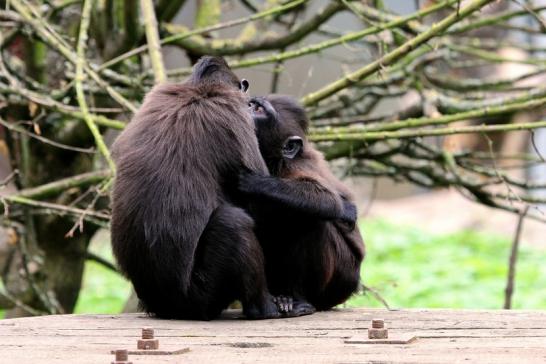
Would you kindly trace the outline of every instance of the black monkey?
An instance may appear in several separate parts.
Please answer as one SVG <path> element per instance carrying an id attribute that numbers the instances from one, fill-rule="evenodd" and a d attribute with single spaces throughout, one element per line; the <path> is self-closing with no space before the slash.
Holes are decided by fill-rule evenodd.
<path id="1" fill-rule="evenodd" d="M 357 212 L 350 192 L 330 171 L 322 155 L 306 140 L 308 121 L 304 109 L 294 100 L 286 96 L 271 95 L 265 98 L 253 98 L 250 104 L 257 129 L 259 146 L 271 176 L 253 172 L 241 172 L 238 189 L 255 201 L 252 210 L 255 215 L 258 238 L 263 247 L 266 264 L 266 272 L 269 288 L 273 295 L 294 297 L 292 315 L 312 313 L 314 309 L 325 310 L 345 301 L 356 291 L 360 278 L 360 266 L 364 258 L 365 250 L 359 229 L 355 224 Z"/>
<path id="2" fill-rule="evenodd" d="M 239 299 L 243 305 L 243 311 L 247 318 L 258 319 L 279 317 L 279 310 L 267 288 L 262 250 L 254 234 L 254 221 L 244 210 L 236 206 L 227 188 L 232 178 L 235 182 L 241 167 L 263 175 L 267 170 L 258 148 L 253 121 L 248 110 L 248 99 L 244 93 L 248 87 L 248 81 L 237 79 L 222 58 L 204 57 L 195 65 L 191 77 L 183 84 L 167 84 L 156 86 L 146 97 L 141 107 L 114 144 L 113 149 L 117 173 L 112 199 L 112 240 L 113 250 L 120 268 L 132 282 L 143 308 L 148 312 L 162 318 L 212 319 L 233 301 Z"/>

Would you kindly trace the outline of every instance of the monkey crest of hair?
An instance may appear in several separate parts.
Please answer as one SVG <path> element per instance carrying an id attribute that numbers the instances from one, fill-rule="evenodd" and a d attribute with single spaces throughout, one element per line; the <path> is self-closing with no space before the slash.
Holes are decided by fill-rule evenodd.
<path id="1" fill-rule="evenodd" d="M 112 199 L 112 246 L 119 266 L 132 282 L 144 309 L 160 317 L 210 319 L 216 316 L 236 298 L 242 301 L 245 314 L 251 318 L 275 317 L 279 313 L 273 308 L 265 283 L 263 256 L 253 232 L 253 220 L 240 208 L 234 205 L 228 186 L 241 168 L 259 173 L 268 173 L 260 155 L 253 123 L 248 110 L 247 96 L 241 91 L 239 79 L 232 73 L 223 59 L 215 57 L 204 57 L 195 65 L 192 76 L 183 84 L 167 84 L 156 86 L 146 97 L 141 107 L 127 127 L 114 143 L 113 154 L 118 169 Z"/>

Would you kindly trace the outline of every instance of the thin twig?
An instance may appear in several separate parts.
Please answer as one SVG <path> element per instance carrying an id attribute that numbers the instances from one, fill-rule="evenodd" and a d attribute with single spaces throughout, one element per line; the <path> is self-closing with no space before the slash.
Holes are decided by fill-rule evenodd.
<path id="1" fill-rule="evenodd" d="M 375 288 L 370 287 L 363 284 L 362 283 L 362 287 L 365 293 L 366 292 L 370 292 L 371 295 L 376 299 L 383 304 L 383 306 L 389 310 L 392 310 L 388 303 Z"/>
<path id="2" fill-rule="evenodd" d="M 507 124 L 486 125 L 476 126 L 470 126 L 446 128 L 407 130 L 388 132 L 365 132 L 361 131 L 354 133 L 337 133 L 311 134 L 309 138 L 313 141 L 319 142 L 330 141 L 366 141 L 422 137 L 429 136 L 441 136 L 457 134 L 468 134 L 483 133 L 526 130 L 533 129 L 546 128 L 546 121 L 536 121 L 538 122 Z"/>
<path id="3" fill-rule="evenodd" d="M 402 17 L 397 18 L 389 22 L 344 35 L 337 38 L 310 45 L 297 49 L 284 52 L 277 52 L 272 55 L 236 61 L 229 62 L 230 67 L 234 69 L 250 67 L 263 64 L 274 63 L 296 58 L 313 53 L 318 53 L 335 46 L 345 44 L 359 40 L 370 35 L 376 34 L 382 31 L 400 26 L 410 21 L 430 14 L 446 7 L 455 2 L 457 0 L 449 0 L 434 5 L 415 13 Z M 169 76 L 176 76 L 191 74 L 191 68 L 181 68 L 168 71 Z"/>
<path id="4" fill-rule="evenodd" d="M 91 212 L 92 212 L 95 206 L 95 205 L 101 196 L 101 193 L 97 190 L 95 195 L 92 200 L 85 209 L 84 211 L 69 231 L 65 234 L 65 238 L 70 238 L 74 237 L 74 232 L 78 229 L 80 233 L 83 233 L 83 229 L 85 217 Z"/>
<path id="5" fill-rule="evenodd" d="M 84 120 L 93 136 L 98 149 L 104 157 L 110 169 L 115 173 L 116 168 L 109 151 L 96 124 L 93 119 L 89 116 L 89 112 L 83 89 L 83 82 L 85 79 L 84 73 L 85 61 L 85 52 L 88 36 L 87 34 L 90 22 L 91 12 L 93 5 L 93 0 L 84 0 L 82 10 L 80 26 L 77 47 L 76 75 L 75 80 L 75 87 L 80 108 L 84 116 Z"/>
<path id="6" fill-rule="evenodd" d="M 35 187 L 24 189 L 17 192 L 17 196 L 34 199 L 41 199 L 57 195 L 68 189 L 76 187 L 84 188 L 91 185 L 100 183 L 110 177 L 111 177 L 111 172 L 105 169 L 105 170 L 94 171 L 72 176 Z"/>
<path id="7" fill-rule="evenodd" d="M 507 282 L 505 290 L 505 299 L 503 309 L 511 309 L 512 305 L 512 299 L 514 288 L 514 284 L 519 247 L 521 235 L 523 228 L 523 223 L 530 207 L 528 206 L 520 213 L 516 230 L 513 241 L 510 255 L 509 260 Z"/>
<path id="8" fill-rule="evenodd" d="M 93 154 L 96 151 L 92 148 L 82 148 L 71 146 L 61 143 L 52 140 L 37 134 L 31 132 L 23 128 L 17 126 L 4 120 L 0 116 L 0 125 L 1 125 L 8 129 L 30 137 L 38 140 L 46 144 L 48 144 L 58 148 L 77 152 Z"/>
<path id="9" fill-rule="evenodd" d="M 63 39 L 55 31 L 48 26 L 44 19 L 32 16 L 32 6 L 24 0 L 10 0 L 10 4 L 16 9 L 26 22 L 31 25 L 44 41 L 56 49 L 69 61 L 75 65 L 77 65 L 80 59 L 75 52 L 58 39 Z M 132 112 L 136 112 L 137 108 L 98 75 L 84 60 L 83 68 L 90 77 L 108 92 L 113 99 Z"/>
<path id="10" fill-rule="evenodd" d="M 62 215 L 67 213 L 78 216 L 85 215 L 90 216 L 107 221 L 110 220 L 110 216 L 106 214 L 94 211 L 86 211 L 82 209 L 67 206 L 49 202 L 39 201 L 33 200 L 28 198 L 15 195 L 1 195 L 2 201 L 34 207 L 41 208 L 59 211 Z"/>
<path id="11" fill-rule="evenodd" d="M 254 21 L 277 14 L 285 12 L 299 6 L 309 0 L 294 0 L 280 6 L 273 8 L 242 18 L 227 22 L 189 31 L 179 34 L 175 34 L 165 38 L 160 41 L 160 44 L 163 45 L 183 40 L 192 36 L 206 33 Z M 100 66 L 99 71 L 113 66 L 131 57 L 146 51 L 148 49 L 148 45 L 143 45 L 110 60 Z"/>
<path id="12" fill-rule="evenodd" d="M 3 291 L 0 291 L 0 299 L 3 299 L 8 301 L 17 307 L 29 314 L 35 316 L 39 316 L 48 314 L 48 312 L 37 310 L 26 304 L 9 293 L 5 290 L 1 290 Z M 11 307 L 5 307 L 7 306 L 3 305 L 0 308 L 5 309 Z"/>
<path id="13" fill-rule="evenodd" d="M 18 95 L 26 99 L 44 107 L 60 113 L 66 116 L 81 120 L 84 120 L 86 116 L 76 107 L 70 105 L 66 105 L 55 100 L 47 96 L 24 88 L 20 85 L 7 87 L 0 82 L 0 94 L 9 94 Z M 88 113 L 88 116 L 98 125 L 120 130 L 121 130 L 125 127 L 126 123 L 119 120 L 111 119 L 101 115 L 92 114 Z M 0 56 L 0 66 L 2 65 Z"/>
<path id="14" fill-rule="evenodd" d="M 100 256 L 88 251 L 87 253 L 86 251 L 86 259 L 89 260 L 93 261 L 116 273 L 120 273 L 116 266 L 112 263 L 104 258 Z"/>
<path id="15" fill-rule="evenodd" d="M 140 2 L 144 20 L 147 42 L 147 47 L 148 49 L 156 84 L 165 82 L 167 79 L 161 51 L 161 47 L 158 30 L 157 21 L 154 9 L 154 5 L 152 0 L 141 0 Z"/>
<path id="16" fill-rule="evenodd" d="M 312 128 L 310 133 L 317 134 L 336 134 L 388 131 L 415 128 L 426 126 L 450 124 L 457 121 L 493 117 L 491 116 L 508 115 L 520 111 L 538 108 L 546 105 L 546 97 L 542 97 L 529 100 L 532 96 L 528 96 L 504 99 L 502 104 L 498 106 L 491 106 L 483 105 L 470 110 L 456 113 L 432 117 L 410 118 L 388 122 L 378 122 L 358 127 L 339 127 L 335 128 L 330 126 L 323 128 Z M 353 123 L 357 122 L 351 118 L 346 118 Z"/>
<path id="17" fill-rule="evenodd" d="M 537 145 L 536 146 L 535 135 L 534 130 L 530 130 L 531 136 L 531 144 L 535 152 L 542 162 L 546 162 L 545 158 L 544 157 L 540 151 Z"/>
<path id="18" fill-rule="evenodd" d="M 383 67 L 387 66 L 400 59 L 412 50 L 423 44 L 434 37 L 442 33 L 452 25 L 493 1 L 494 0 L 474 0 L 469 3 L 457 13 L 453 13 L 441 21 L 433 25 L 426 31 L 420 34 L 401 45 L 377 60 L 352 73 L 347 75 L 341 79 L 337 80 L 317 91 L 309 94 L 301 99 L 301 103 L 306 106 L 311 106 L 343 89 L 360 81 L 378 71 Z"/>

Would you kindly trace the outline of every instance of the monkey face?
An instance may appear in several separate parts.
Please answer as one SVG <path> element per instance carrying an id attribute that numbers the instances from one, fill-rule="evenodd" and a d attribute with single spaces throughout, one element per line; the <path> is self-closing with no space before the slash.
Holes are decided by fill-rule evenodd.
<path id="1" fill-rule="evenodd" d="M 261 155 L 262 155 L 271 174 L 277 171 L 279 165 L 282 159 L 282 155 L 279 153 L 282 147 L 279 143 L 282 137 L 279 134 L 278 115 L 272 104 L 269 101 L 262 97 L 253 97 L 249 103 L 249 110 L 255 124 L 255 128 Z"/>
<path id="2" fill-rule="evenodd" d="M 261 153 L 271 173 L 275 176 L 279 170 L 288 166 L 292 160 L 300 156 L 304 148 L 304 132 L 298 120 L 298 113 L 292 112 L 293 101 L 286 103 L 282 97 L 271 96 L 267 98 L 259 97 L 252 98 L 249 103 L 249 109 L 255 123 L 257 137 Z"/>

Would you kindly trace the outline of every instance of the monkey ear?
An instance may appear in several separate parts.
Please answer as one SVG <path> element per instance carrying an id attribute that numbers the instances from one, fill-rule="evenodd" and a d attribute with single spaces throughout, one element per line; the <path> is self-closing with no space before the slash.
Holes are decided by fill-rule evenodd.
<path id="1" fill-rule="evenodd" d="M 239 87 L 241 91 L 246 93 L 248 91 L 249 87 L 249 83 L 246 79 L 242 79 L 239 84 Z"/>
<path id="2" fill-rule="evenodd" d="M 302 149 L 303 147 L 303 140 L 301 137 L 297 136 L 292 136 L 288 138 L 287 138 L 284 144 L 282 149 L 282 153 L 283 157 L 290 159 L 292 159 L 296 157 Z"/>

